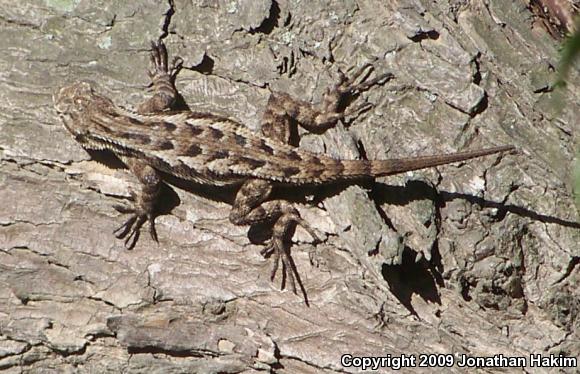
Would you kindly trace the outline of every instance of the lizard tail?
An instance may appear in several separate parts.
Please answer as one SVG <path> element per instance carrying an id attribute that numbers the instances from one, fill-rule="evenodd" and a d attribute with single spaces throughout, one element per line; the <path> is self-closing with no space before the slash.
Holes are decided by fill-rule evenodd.
<path id="1" fill-rule="evenodd" d="M 374 177 L 380 177 L 421 169 L 467 160 L 488 155 L 504 152 L 512 151 L 516 148 L 511 146 L 501 146 L 477 150 L 460 152 L 442 155 L 422 156 L 398 159 L 380 160 L 359 160 L 343 161 L 344 168 L 340 177 L 353 178 L 369 176 Z"/>

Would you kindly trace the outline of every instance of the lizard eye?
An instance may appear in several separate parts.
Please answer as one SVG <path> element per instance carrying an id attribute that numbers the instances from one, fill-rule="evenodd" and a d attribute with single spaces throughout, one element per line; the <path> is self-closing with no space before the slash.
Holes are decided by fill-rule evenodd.
<path id="1" fill-rule="evenodd" d="M 75 109 L 79 112 L 83 112 L 84 110 L 83 100 L 81 98 L 77 98 L 75 101 Z"/>

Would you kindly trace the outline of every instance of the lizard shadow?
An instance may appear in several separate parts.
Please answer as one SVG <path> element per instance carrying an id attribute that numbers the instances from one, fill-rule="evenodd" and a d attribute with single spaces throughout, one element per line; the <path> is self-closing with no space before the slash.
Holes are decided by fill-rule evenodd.
<path id="1" fill-rule="evenodd" d="M 369 196 L 375 203 L 377 209 L 387 226 L 396 231 L 394 225 L 381 207 L 384 204 L 403 206 L 418 200 L 430 200 L 434 202 L 435 208 L 435 214 L 439 216 L 441 210 L 447 203 L 457 199 L 462 199 L 481 208 L 494 208 L 498 210 L 494 216 L 497 221 L 502 220 L 509 213 L 528 218 L 532 220 L 560 225 L 565 227 L 580 228 L 580 223 L 542 214 L 519 206 L 489 200 L 468 194 L 455 192 L 440 191 L 428 183 L 418 180 L 410 180 L 403 186 L 395 186 L 369 180 L 360 180 L 356 184 L 369 191 Z M 438 288 L 444 286 L 443 274 L 445 270 L 439 250 L 436 240 L 431 250 L 431 260 L 426 260 L 419 252 L 408 246 L 405 246 L 400 257 L 400 264 L 383 263 L 381 270 L 382 275 L 394 296 L 413 314 L 417 314 L 411 302 L 413 294 L 417 294 L 425 301 L 441 304 Z M 330 186 L 309 188 L 306 190 L 315 195 L 314 204 L 332 196 L 339 194 L 353 184 L 341 182 Z"/>
<path id="2" fill-rule="evenodd" d="M 439 191 L 433 186 L 423 181 L 417 180 L 410 180 L 403 186 L 394 186 L 381 183 L 376 183 L 371 191 L 372 199 L 377 203 L 377 208 L 388 224 L 392 225 L 381 208 L 381 204 L 389 204 L 403 206 L 413 201 L 426 199 L 434 201 L 436 214 L 440 216 L 440 211 L 445 207 L 447 203 L 457 199 L 461 199 L 482 208 L 491 208 L 498 209 L 493 218 L 499 222 L 509 213 L 546 223 L 552 223 L 566 227 L 580 228 L 580 223 L 538 213 L 533 210 L 510 204 L 488 200 L 468 194 L 455 192 Z M 418 262 L 414 261 L 419 253 L 408 247 L 405 248 L 400 265 L 383 265 L 383 276 L 389 285 L 394 295 L 412 312 L 411 297 L 413 293 L 417 293 L 426 301 L 436 301 L 440 305 L 440 299 L 435 285 L 444 286 L 443 276 L 444 268 L 436 240 L 431 251 L 432 260 L 428 261 L 422 257 Z"/>
<path id="3" fill-rule="evenodd" d="M 111 152 L 105 151 L 101 151 L 89 149 L 84 149 L 90 156 L 92 160 L 104 165 L 111 169 L 115 170 L 122 169 L 126 169 L 126 167 L 122 161 L 115 155 Z"/>
<path id="4" fill-rule="evenodd" d="M 444 207 L 446 203 L 458 199 L 462 199 L 482 208 L 494 208 L 499 211 L 495 214 L 497 220 L 503 219 L 508 212 L 537 221 L 545 223 L 553 223 L 561 226 L 573 228 L 580 228 L 580 222 L 566 220 L 561 218 L 538 213 L 532 210 L 514 205 L 501 202 L 496 202 L 468 194 L 456 192 L 439 191 L 427 183 L 417 180 L 409 180 L 405 186 L 394 186 L 381 183 L 377 183 L 375 187 L 379 193 L 374 194 L 375 201 L 379 204 L 405 205 L 412 201 L 422 199 L 435 199 L 439 207 Z"/>
<path id="5" fill-rule="evenodd" d="M 385 223 L 395 231 L 395 227 L 380 205 L 385 204 L 403 206 L 417 200 L 433 200 L 437 213 L 449 202 L 456 199 L 462 199 L 480 207 L 497 209 L 495 216 L 497 220 L 503 219 L 508 212 L 537 221 L 556 224 L 567 227 L 580 228 L 580 223 L 538 213 L 532 210 L 509 204 L 487 200 L 483 198 L 463 193 L 439 191 L 429 184 L 419 180 L 410 180 L 403 186 L 395 186 L 373 181 L 371 178 L 356 181 L 338 182 L 330 185 L 316 186 L 276 186 L 269 200 L 282 199 L 294 203 L 316 205 L 328 198 L 339 194 L 354 184 L 360 186 L 369 191 L 369 196 L 375 203 L 378 211 Z M 438 288 L 444 286 L 443 274 L 444 268 L 436 241 L 431 251 L 431 260 L 427 261 L 419 252 L 408 246 L 404 247 L 399 264 L 384 263 L 381 268 L 381 274 L 395 297 L 413 314 L 417 314 L 411 302 L 413 294 L 417 294 L 426 301 L 441 304 Z M 164 183 L 160 193 L 156 211 L 156 216 L 168 214 L 182 202 L 173 187 L 189 192 L 212 201 L 233 204 L 239 186 L 235 185 L 219 187 L 202 185 L 166 174 L 161 173 Z M 272 235 L 273 222 L 266 222 L 249 225 L 248 238 L 252 244 L 264 244 Z M 115 156 L 107 152 L 90 151 L 91 158 L 115 169 L 125 169 L 124 164 Z M 297 276 L 297 281 L 307 303 L 307 296 L 299 276 Z M 287 232 L 288 240 L 293 236 L 295 226 Z M 283 277 L 282 286 L 286 283 Z"/>
<path id="6" fill-rule="evenodd" d="M 382 204 L 404 206 L 414 201 L 427 199 L 434 202 L 437 214 L 449 202 L 456 199 L 462 199 L 477 206 L 497 209 L 496 220 L 502 220 L 508 212 L 539 221 L 558 224 L 567 227 L 580 228 L 580 223 L 568 221 L 555 217 L 540 214 L 529 209 L 509 204 L 501 203 L 462 193 L 439 191 L 431 185 L 423 181 L 417 180 L 409 180 L 405 186 L 395 186 L 373 181 L 371 178 L 354 183 L 369 191 L 369 196 L 375 203 L 379 213 L 387 225 L 395 230 L 394 225 L 381 207 Z M 399 264 L 384 263 L 381 268 L 381 274 L 395 297 L 412 313 L 418 315 L 411 302 L 413 294 L 417 294 L 426 302 L 441 304 L 438 288 L 444 287 L 443 273 L 444 268 L 436 241 L 431 249 L 431 258 L 428 262 L 419 252 L 408 246 L 404 247 Z M 339 194 L 351 186 L 353 182 L 338 182 L 331 185 L 319 186 L 276 186 L 269 200 L 282 199 L 294 203 L 316 205 L 328 198 Z M 167 184 L 213 201 L 222 202 L 232 205 L 238 189 L 237 185 L 217 188 L 200 185 L 168 175 L 164 175 L 164 180 Z M 249 226 L 247 236 L 251 243 L 263 245 L 272 235 L 273 222 L 266 221 Z M 180 204 L 174 191 L 161 200 L 166 205 L 160 214 L 169 214 L 172 208 Z M 307 301 L 307 295 L 298 276 L 297 281 Z M 288 240 L 293 236 L 295 226 L 287 232 Z M 282 279 L 282 287 L 286 280 Z"/>
<path id="7" fill-rule="evenodd" d="M 417 294 L 427 302 L 441 304 L 438 288 L 444 286 L 443 276 L 443 267 L 437 247 L 431 249 L 431 261 L 428 261 L 417 251 L 405 245 L 398 264 L 383 263 L 381 267 L 381 275 L 392 293 L 411 314 L 418 315 L 411 302 L 413 294 Z M 384 221 L 392 230 L 396 231 L 391 221 L 379 205 L 383 203 L 390 203 L 383 187 L 392 187 L 376 182 L 371 178 L 358 180 L 355 184 L 369 191 L 369 197 L 375 202 L 377 210 Z M 332 185 L 313 187 L 307 187 L 306 190 L 315 196 L 314 204 L 321 202 L 328 198 L 339 194 L 351 186 L 353 182 L 338 182 Z M 412 188 L 405 187 L 398 193 L 408 197 L 408 201 L 402 205 L 418 199 L 436 199 L 435 190 L 412 191 Z"/>
<path id="8" fill-rule="evenodd" d="M 155 216 L 170 214 L 173 209 L 181 203 L 178 195 L 172 188 L 165 183 L 162 183 L 158 199 L 159 202 L 156 206 L 155 211 Z M 113 170 L 128 170 L 124 163 L 114 154 L 111 152 L 86 149 L 86 152 L 90 155 L 92 160 L 102 164 Z"/>
<path id="9" fill-rule="evenodd" d="M 169 214 L 173 208 L 177 206 L 180 202 L 176 192 L 171 188 L 174 187 L 196 195 L 212 201 L 225 203 L 233 205 L 241 183 L 225 186 L 207 186 L 189 181 L 164 173 L 160 173 L 164 182 L 158 201 L 159 208 L 156 213 L 160 214 Z M 249 240 L 252 244 L 265 245 L 267 241 L 271 239 L 273 235 L 273 229 L 276 219 L 274 218 L 263 222 L 255 223 L 249 226 L 247 235 Z M 309 306 L 308 295 L 299 274 L 296 270 L 293 274 L 296 283 L 303 297 L 306 306 Z M 293 222 L 288 228 L 283 240 L 288 244 L 289 252 L 292 247 L 291 241 L 297 225 Z M 294 202 L 305 202 L 305 195 L 293 194 L 294 198 L 289 198 L 287 195 L 283 195 L 287 201 Z M 281 290 L 285 289 L 289 278 L 285 271 L 282 271 L 281 278 Z M 276 188 L 268 200 L 282 198 Z M 291 268 L 287 271 L 293 271 L 296 267 L 292 258 L 290 255 Z M 265 258 L 271 257 L 271 254 L 265 254 Z M 272 282 L 275 278 L 272 274 Z"/>
<path id="10" fill-rule="evenodd" d="M 410 247 L 405 246 L 401 257 L 401 264 L 389 264 L 383 263 L 381 270 L 381 274 L 388 285 L 392 293 L 411 314 L 419 316 L 412 304 L 412 298 L 413 294 L 417 294 L 426 302 L 441 305 L 441 299 L 437 288 L 444 287 L 444 281 L 442 275 L 443 268 L 441 262 L 438 250 L 433 247 L 431 261 L 427 261 L 424 257 Z"/>

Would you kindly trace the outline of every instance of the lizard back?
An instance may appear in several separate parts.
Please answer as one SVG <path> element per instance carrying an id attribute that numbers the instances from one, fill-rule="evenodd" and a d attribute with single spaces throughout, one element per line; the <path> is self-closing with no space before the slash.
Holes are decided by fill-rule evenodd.
<path id="1" fill-rule="evenodd" d="M 120 157 L 138 157 L 144 159 L 156 169 L 196 182 L 212 184 L 225 184 L 234 183 L 251 177 L 294 184 L 315 183 L 336 179 L 345 168 L 343 162 L 324 155 L 317 155 L 268 138 L 263 138 L 253 133 L 237 122 L 228 118 L 206 113 L 188 111 L 147 115 L 138 114 L 115 105 L 107 98 L 95 93 L 90 82 L 79 82 L 60 90 L 55 99 L 55 106 L 66 128 L 78 142 L 88 149 L 111 151 Z"/>
<path id="2" fill-rule="evenodd" d="M 55 99 L 55 105 L 67 129 L 84 148 L 111 151 L 123 159 L 127 157 L 139 157 L 158 170 L 200 183 L 225 185 L 242 181 L 248 178 L 256 178 L 291 184 L 320 184 L 342 179 L 377 177 L 440 165 L 513 149 L 509 146 L 449 154 L 385 160 L 341 160 L 299 149 L 273 139 L 258 136 L 234 120 L 212 114 L 185 111 L 181 112 L 144 115 L 135 113 L 115 105 L 108 99 L 95 93 L 89 82 L 79 82 L 60 90 Z"/>

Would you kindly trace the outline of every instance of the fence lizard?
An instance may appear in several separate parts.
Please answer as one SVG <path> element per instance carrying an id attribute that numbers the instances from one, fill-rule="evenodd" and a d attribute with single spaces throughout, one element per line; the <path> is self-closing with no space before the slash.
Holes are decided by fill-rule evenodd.
<path id="1" fill-rule="evenodd" d="M 286 238 L 288 230 L 296 224 L 302 225 L 317 242 L 317 237 L 314 231 L 301 217 L 292 204 L 283 200 L 267 200 L 276 184 L 298 185 L 325 184 L 337 181 L 379 177 L 461 161 L 492 154 L 514 150 L 514 146 L 504 146 L 447 154 L 383 160 L 341 160 L 293 147 L 288 143 L 293 120 L 306 129 L 320 132 L 332 126 L 347 115 L 366 109 L 366 104 L 354 109 L 340 110 L 340 101 L 346 95 L 354 95 L 392 77 L 389 73 L 367 80 L 373 65 L 365 65 L 349 79 L 341 73 L 337 84 L 326 92 L 320 105 L 316 106 L 282 93 L 272 92 L 262 121 L 261 134 L 256 134 L 233 120 L 210 113 L 190 111 L 171 111 L 178 93 L 173 82 L 183 63 L 179 57 L 169 64 L 165 45 L 161 41 L 152 43 L 150 78 L 154 95 L 133 111 L 115 105 L 111 100 L 96 93 L 90 83 L 82 81 L 63 88 L 54 96 L 55 107 L 66 128 L 85 149 L 110 151 L 116 155 L 138 179 L 142 190 L 135 195 L 133 208 L 116 207 L 119 211 L 130 214 L 129 219 L 115 231 L 117 238 L 125 240 L 125 246 L 129 249 L 133 248 L 139 236 L 140 229 L 146 221 L 150 221 L 150 235 L 157 241 L 154 219 L 155 204 L 162 181 L 159 171 L 197 183 L 214 186 L 239 185 L 229 218 L 234 225 L 250 225 L 265 221 L 273 223 L 272 237 L 260 253 L 266 257 L 273 256 L 271 276 L 273 281 L 281 261 L 282 265 L 282 289 L 287 278 L 293 291 L 296 294 L 295 277 L 300 281 Z"/>

